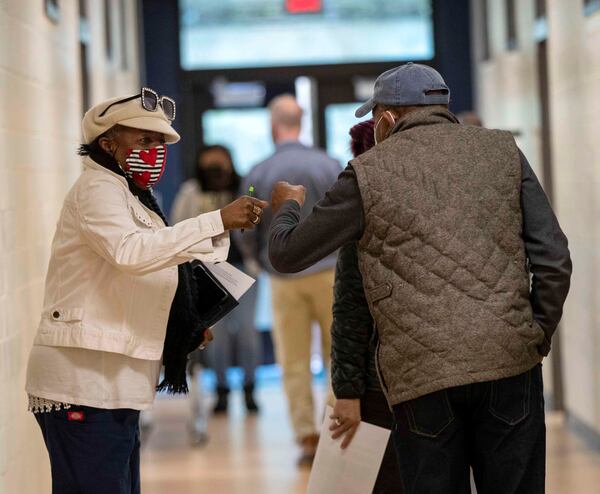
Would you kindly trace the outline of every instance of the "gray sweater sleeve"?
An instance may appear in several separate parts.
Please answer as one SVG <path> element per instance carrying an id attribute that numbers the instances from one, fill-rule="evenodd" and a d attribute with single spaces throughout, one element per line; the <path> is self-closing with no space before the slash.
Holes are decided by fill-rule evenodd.
<path id="1" fill-rule="evenodd" d="M 282 273 L 295 273 L 306 269 L 335 251 L 347 242 L 360 239 L 364 229 L 364 214 L 359 189 L 354 170 L 349 164 L 322 200 L 315 205 L 310 215 L 300 222 L 300 205 L 294 201 L 285 202 L 271 223 L 269 238 L 269 254 L 271 263 L 276 270 Z"/>
<path id="2" fill-rule="evenodd" d="M 523 222 L 523 238 L 532 278 L 530 297 L 534 318 L 545 332 L 546 339 L 540 348 L 540 353 L 547 355 L 550 350 L 551 339 L 562 316 L 564 303 L 569 292 L 572 267 L 567 238 L 562 231 L 545 193 L 524 155 L 520 153 L 522 170 L 521 203 Z"/>

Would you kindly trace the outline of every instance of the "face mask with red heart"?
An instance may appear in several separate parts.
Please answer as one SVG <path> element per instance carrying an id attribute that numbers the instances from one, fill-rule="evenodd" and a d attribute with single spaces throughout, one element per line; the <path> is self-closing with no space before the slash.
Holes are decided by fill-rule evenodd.
<path id="1" fill-rule="evenodd" d="M 125 164 L 122 168 L 126 175 L 139 187 L 143 189 L 149 189 L 160 180 L 164 171 L 166 164 L 166 145 L 162 145 L 149 149 L 131 149 L 125 160 Z"/>

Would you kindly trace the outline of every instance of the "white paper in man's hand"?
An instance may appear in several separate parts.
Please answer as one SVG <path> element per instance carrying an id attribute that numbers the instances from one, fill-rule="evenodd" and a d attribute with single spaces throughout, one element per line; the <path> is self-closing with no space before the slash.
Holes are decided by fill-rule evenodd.
<path id="1" fill-rule="evenodd" d="M 373 489 L 390 435 L 390 430 L 361 422 L 351 443 L 346 449 L 342 450 L 340 446 L 343 438 L 332 439 L 329 427 L 333 411 L 332 407 L 327 407 L 318 447 L 312 469 L 308 487 L 307 494 L 370 494 Z"/>
<path id="2" fill-rule="evenodd" d="M 216 263 L 205 263 L 204 263 L 206 267 L 219 281 L 238 302 L 244 294 L 250 289 L 255 282 L 255 280 L 230 264 L 226 262 Z"/>

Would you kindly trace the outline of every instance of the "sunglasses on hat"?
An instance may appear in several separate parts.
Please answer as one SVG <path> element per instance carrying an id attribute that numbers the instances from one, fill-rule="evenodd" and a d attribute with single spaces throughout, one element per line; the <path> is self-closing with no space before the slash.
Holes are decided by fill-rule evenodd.
<path id="1" fill-rule="evenodd" d="M 152 112 L 157 111 L 159 104 L 168 120 L 172 122 L 175 118 L 176 112 L 176 106 L 175 102 L 172 98 L 165 96 L 159 96 L 157 92 L 152 89 L 143 86 L 140 93 L 133 96 L 116 101 L 107 106 L 99 116 L 100 117 L 104 116 L 111 107 L 133 100 L 137 98 L 141 98 L 142 107 L 146 110 Z"/>

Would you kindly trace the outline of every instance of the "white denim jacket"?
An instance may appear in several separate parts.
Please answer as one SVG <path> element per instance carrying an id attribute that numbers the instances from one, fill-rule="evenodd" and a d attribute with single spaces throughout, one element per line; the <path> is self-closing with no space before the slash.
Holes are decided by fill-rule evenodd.
<path id="1" fill-rule="evenodd" d="M 211 262 L 226 261 L 229 248 L 229 233 L 225 232 L 219 211 L 203 214 L 167 228 L 157 214 L 144 206 L 129 190 L 125 179 L 101 166 L 89 158 L 84 158 L 85 170 L 66 196 L 55 234 L 46 281 L 44 305 L 35 345 L 83 348 L 117 353 L 140 359 L 157 360 L 161 358 L 168 316 L 178 281 L 177 264 L 195 259 Z"/>

